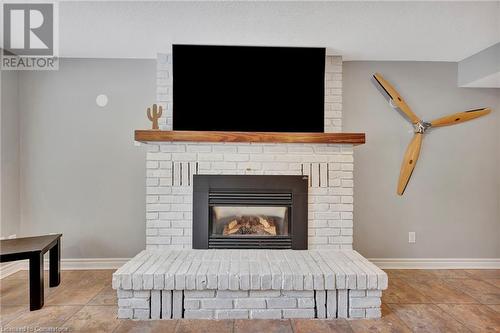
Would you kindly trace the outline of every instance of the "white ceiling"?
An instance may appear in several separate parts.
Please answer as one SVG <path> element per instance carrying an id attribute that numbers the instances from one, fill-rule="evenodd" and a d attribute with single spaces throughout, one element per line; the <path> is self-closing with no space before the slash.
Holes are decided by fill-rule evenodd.
<path id="1" fill-rule="evenodd" d="M 345 60 L 407 60 L 430 61 L 459 61 L 483 49 L 500 41 L 500 2 L 258 2 L 115 2 L 85 2 L 69 1 L 60 3 L 60 55 L 64 57 L 121 58 L 155 58 L 158 52 L 168 52 L 172 43 L 201 44 L 308 46 L 327 47 L 330 54 L 342 54 Z"/>

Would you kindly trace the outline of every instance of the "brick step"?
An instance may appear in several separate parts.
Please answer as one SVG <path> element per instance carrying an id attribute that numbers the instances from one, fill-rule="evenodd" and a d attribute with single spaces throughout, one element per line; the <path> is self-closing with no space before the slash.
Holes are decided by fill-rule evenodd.
<path id="1" fill-rule="evenodd" d="M 158 251 L 148 250 L 140 253 L 113 274 L 113 288 L 118 290 L 119 318 L 153 319 L 204 318 L 352 318 L 380 317 L 380 301 L 382 290 L 387 288 L 387 274 L 353 250 L 166 250 Z"/>
<path id="2" fill-rule="evenodd" d="M 113 275 L 113 288 L 140 290 L 201 290 L 208 289 L 231 290 L 298 290 L 375 289 L 382 290 L 387 288 L 387 274 L 381 270 L 354 250 L 213 250 L 189 250 L 144 250 L 120 268 Z"/>
<path id="3" fill-rule="evenodd" d="M 200 291 L 154 290 L 138 291 L 118 289 L 118 317 L 132 319 L 251 319 L 326 318 L 380 318 L 382 290 L 326 290 L 296 291 L 274 290 L 246 291 L 204 290 Z"/>

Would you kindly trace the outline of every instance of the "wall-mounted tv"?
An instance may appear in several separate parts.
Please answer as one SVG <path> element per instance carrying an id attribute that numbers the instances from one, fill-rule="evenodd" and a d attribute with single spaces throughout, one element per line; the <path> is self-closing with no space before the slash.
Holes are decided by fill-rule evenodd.
<path id="1" fill-rule="evenodd" d="M 278 47 L 227 46 L 184 45 L 173 45 L 173 130 L 271 132 L 324 132 L 325 48 Z"/>

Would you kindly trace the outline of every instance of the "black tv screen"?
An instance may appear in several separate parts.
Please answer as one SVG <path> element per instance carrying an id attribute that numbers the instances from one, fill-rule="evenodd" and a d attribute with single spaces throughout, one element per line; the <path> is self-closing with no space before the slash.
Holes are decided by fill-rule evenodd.
<path id="1" fill-rule="evenodd" d="M 173 45 L 173 130 L 220 131 L 307 132 L 324 132 L 325 48 L 272 47 L 179 45 Z"/>

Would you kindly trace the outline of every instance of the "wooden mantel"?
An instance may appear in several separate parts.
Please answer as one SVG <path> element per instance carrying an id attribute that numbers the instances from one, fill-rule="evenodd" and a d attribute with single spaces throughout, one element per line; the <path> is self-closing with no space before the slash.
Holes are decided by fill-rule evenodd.
<path id="1" fill-rule="evenodd" d="M 365 133 L 309 133 L 275 132 L 246 132 L 212 131 L 174 131 L 152 130 L 135 130 L 135 140 L 142 142 L 172 142 L 176 141 L 187 142 L 238 142 L 271 143 L 303 143 L 326 144 L 350 144 L 357 145 L 365 143 Z"/>

